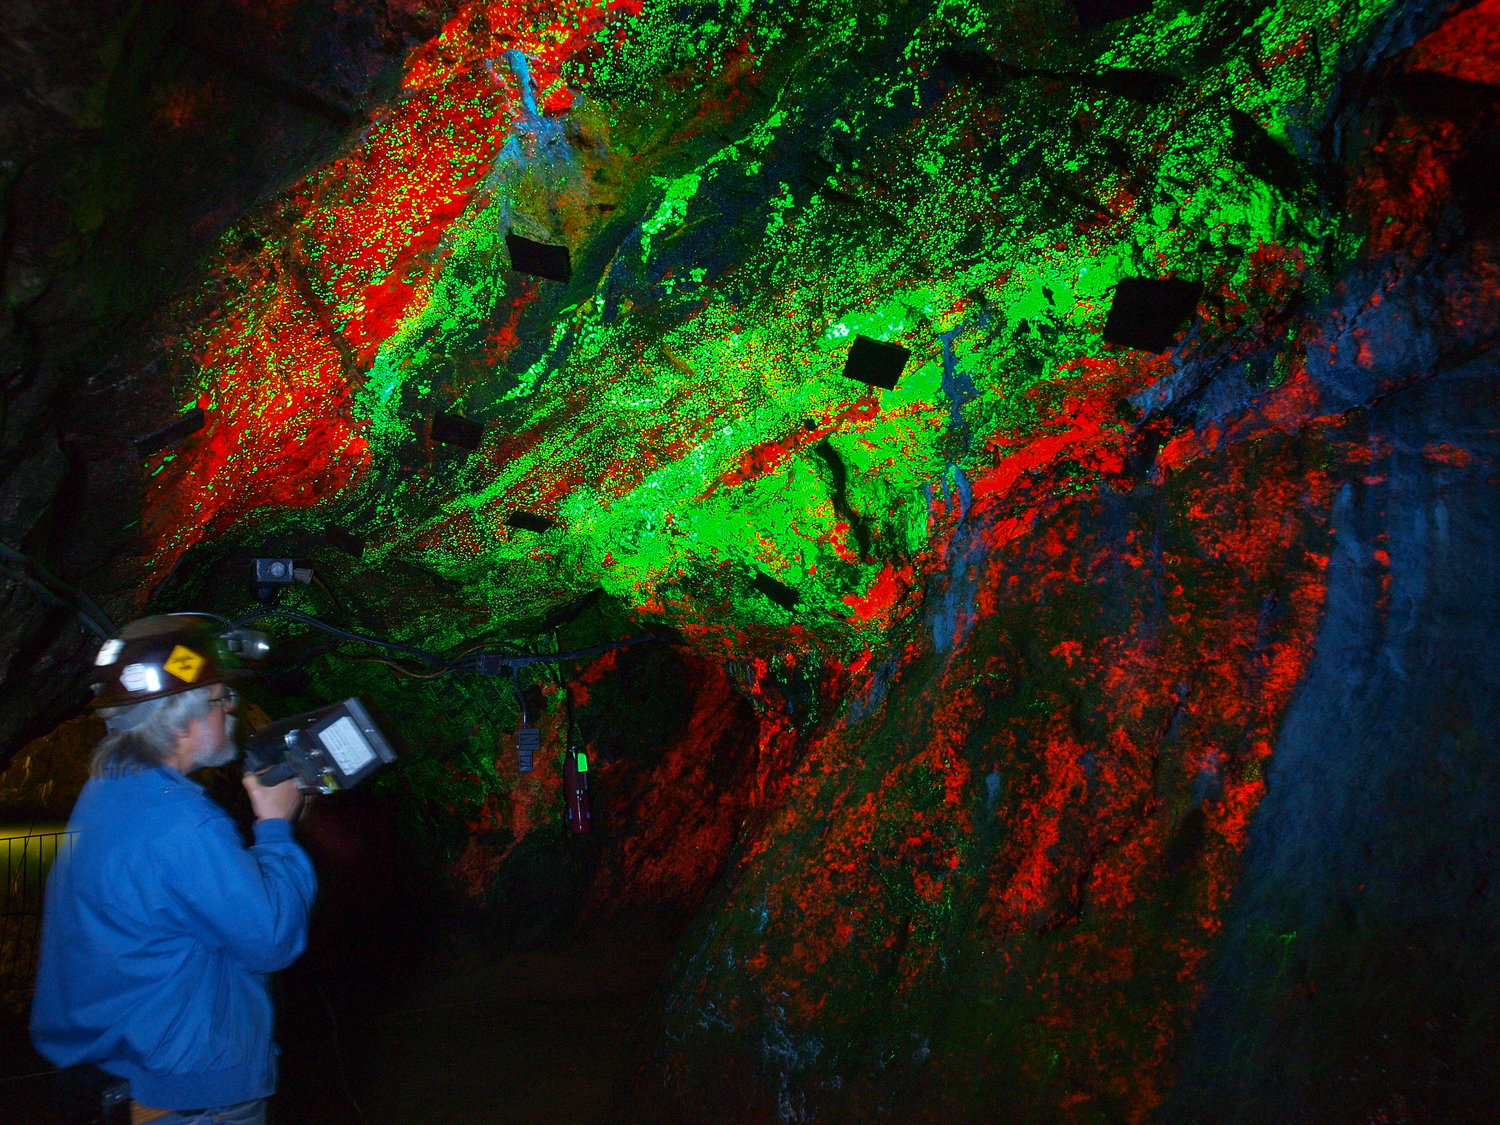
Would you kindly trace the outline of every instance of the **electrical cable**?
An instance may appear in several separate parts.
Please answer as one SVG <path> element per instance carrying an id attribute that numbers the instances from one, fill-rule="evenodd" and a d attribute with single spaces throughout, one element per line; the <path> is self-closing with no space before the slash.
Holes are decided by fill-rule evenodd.
<path id="1" fill-rule="evenodd" d="M 443 665 L 449 663 L 442 658 L 411 646 L 372 637 L 333 626 L 299 610 L 282 607 L 260 611 L 240 618 L 230 623 L 236 628 L 254 621 L 270 618 L 286 619 L 313 625 L 331 634 L 390 650 L 404 653 L 432 664 Z"/>
<path id="2" fill-rule="evenodd" d="M 564 703 L 565 733 L 565 746 L 569 751 L 575 746 L 586 746 L 577 722 L 574 694 L 563 685 Z"/>
<path id="3" fill-rule="evenodd" d="M 314 571 L 311 575 L 311 583 L 319 588 L 331 605 L 339 614 L 344 619 L 357 622 L 355 618 L 326 582 Z"/>
<path id="4" fill-rule="evenodd" d="M 551 661 L 548 665 L 559 688 L 565 690 L 566 684 L 558 661 Z M 552 655 L 556 655 L 560 650 L 560 642 L 556 628 L 551 632 L 551 639 L 553 648 Z"/>
<path id="5" fill-rule="evenodd" d="M 0 562 L 0 574 L 18 583 L 32 587 L 33 593 L 51 605 L 66 609 L 76 609 L 71 603 L 22 570 Z"/>
<path id="6" fill-rule="evenodd" d="M 520 683 L 519 666 L 513 664 L 510 668 L 513 688 L 520 710 L 522 727 L 529 727 L 529 721 L 525 699 Z"/>
<path id="7" fill-rule="evenodd" d="M 334 652 L 339 658 L 353 662 L 382 664 L 411 679 L 424 680 L 431 680 L 450 675 L 459 670 L 452 667 L 445 667 L 436 671 L 426 672 L 413 671 L 391 660 L 382 657 L 368 656 L 360 656 Z"/>
<path id="8" fill-rule="evenodd" d="M 615 649 L 660 639 L 652 635 L 648 634 L 583 648 L 550 654 L 529 654 L 522 656 L 495 654 L 484 654 L 454 663 L 455 671 L 488 671 L 494 668 L 520 667 L 536 663 L 558 663 L 600 654 Z"/>
<path id="9" fill-rule="evenodd" d="M 485 652 L 489 648 L 504 645 L 509 648 L 519 647 L 510 642 L 496 641 L 471 644 L 454 657 L 447 658 L 410 646 L 342 629 L 301 611 L 280 606 L 247 615 L 228 623 L 234 629 L 252 622 L 268 618 L 284 619 L 314 626 L 332 635 L 414 657 L 436 667 L 426 671 L 414 671 L 391 660 L 375 657 L 349 655 L 330 650 L 335 655 L 351 661 L 381 663 L 410 678 L 429 680 L 457 672 L 496 674 L 509 671 L 519 696 L 519 668 L 538 663 L 556 663 L 600 654 L 614 649 L 659 639 L 649 634 L 563 652 L 546 653 L 518 652 Z"/>
<path id="10" fill-rule="evenodd" d="M 455 661 L 486 648 L 497 647 L 506 647 L 521 655 L 531 655 L 530 651 L 519 643 L 505 640 L 499 641 L 480 641 L 473 644 L 449 659 Z"/>
<path id="11" fill-rule="evenodd" d="M 106 641 L 116 634 L 115 626 L 109 617 L 88 594 L 59 579 L 39 563 L 4 542 L 0 542 L 0 558 L 10 565 L 3 566 L 4 571 L 46 595 L 50 601 L 74 611 L 92 631 Z"/>

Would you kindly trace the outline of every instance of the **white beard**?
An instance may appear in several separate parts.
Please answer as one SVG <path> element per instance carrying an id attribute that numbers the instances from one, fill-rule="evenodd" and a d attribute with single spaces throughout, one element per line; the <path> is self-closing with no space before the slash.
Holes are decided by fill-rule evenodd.
<path id="1" fill-rule="evenodd" d="M 195 768 L 204 768 L 224 765 L 233 760 L 238 754 L 238 749 L 233 739 L 235 715 L 229 714 L 225 716 L 223 738 L 209 745 L 209 738 L 205 736 L 205 745 L 199 747 L 195 759 Z"/>

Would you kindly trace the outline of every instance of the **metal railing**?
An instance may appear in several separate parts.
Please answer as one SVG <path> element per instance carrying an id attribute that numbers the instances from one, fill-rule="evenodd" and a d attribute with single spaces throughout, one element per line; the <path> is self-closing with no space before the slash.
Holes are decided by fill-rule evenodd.
<path id="1" fill-rule="evenodd" d="M 44 882 L 47 874 L 60 851 L 70 846 L 75 835 L 62 830 L 0 837 L 0 848 L 3 852 L 4 881 L 0 899 L 0 1005 L 14 1008 L 26 1005 L 32 993 L 37 962 Z"/>

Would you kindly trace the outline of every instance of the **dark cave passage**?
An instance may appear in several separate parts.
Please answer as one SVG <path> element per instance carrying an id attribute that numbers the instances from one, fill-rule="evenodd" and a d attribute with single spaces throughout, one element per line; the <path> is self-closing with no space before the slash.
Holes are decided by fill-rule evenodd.
<path id="1" fill-rule="evenodd" d="M 304 957 L 277 979 L 281 1079 L 271 1112 L 276 1125 L 399 1125 L 410 1122 L 500 1125 L 556 1120 L 584 1125 L 616 1119 L 619 1090 L 639 1044 L 648 1005 L 681 927 L 681 919 L 638 915 L 604 925 L 574 921 L 508 938 L 492 931 L 472 906 L 434 888 L 392 846 L 389 809 L 370 804 L 316 812 L 306 829 L 325 889 Z M 51 1120 L 53 1069 L 30 1045 L 22 1007 L 8 1006 L 0 1017 L 0 1122 L 31 1125 Z M 555 917 L 574 917 L 579 909 L 574 887 L 565 884 L 550 905 Z M 358 853 L 332 858 L 319 840 L 359 841 Z M 546 900 L 545 889 L 535 888 L 533 899 Z"/>
<path id="2" fill-rule="evenodd" d="M 371 876 L 350 881 L 347 863 L 324 879 L 334 900 L 315 917 L 308 953 L 282 977 L 279 994 L 283 1074 L 274 1109 L 278 1122 L 314 1125 L 373 1125 L 403 1122 L 610 1121 L 611 1100 L 637 1045 L 636 1038 L 680 924 L 639 917 L 605 926 L 577 919 L 576 884 L 551 878 L 552 897 L 545 886 L 530 887 L 529 901 L 561 921 L 514 935 L 496 933 L 470 904 L 441 899 L 417 883 L 390 893 L 390 876 L 401 867 L 399 855 L 360 855 Z M 354 816 L 342 826 L 351 838 L 370 840 L 370 823 Z"/>
<path id="3" fill-rule="evenodd" d="M 275 1104 L 279 1122 L 375 1125 L 406 1121 L 526 1123 L 550 1120 L 589 1123 L 617 1120 L 615 1100 L 667 955 L 659 935 L 611 932 L 563 937 L 542 948 L 497 956 L 482 943 L 449 937 L 441 953 L 377 967 L 406 981 L 387 1007 L 373 1007 L 362 986 L 342 990 L 310 982 L 309 969 L 289 974 L 283 986 L 283 1080 Z M 330 1057 L 336 1016 L 349 1092 Z M 293 1001 L 296 989 L 311 989 Z"/>

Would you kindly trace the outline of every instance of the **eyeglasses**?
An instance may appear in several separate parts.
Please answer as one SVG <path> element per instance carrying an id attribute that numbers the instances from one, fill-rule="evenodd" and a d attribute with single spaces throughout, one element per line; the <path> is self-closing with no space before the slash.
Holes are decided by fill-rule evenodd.
<path id="1" fill-rule="evenodd" d="M 226 687 L 223 694 L 218 696 L 210 697 L 209 703 L 221 705 L 227 710 L 232 709 L 237 703 L 237 693 L 231 688 Z"/>

